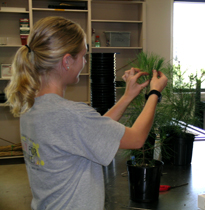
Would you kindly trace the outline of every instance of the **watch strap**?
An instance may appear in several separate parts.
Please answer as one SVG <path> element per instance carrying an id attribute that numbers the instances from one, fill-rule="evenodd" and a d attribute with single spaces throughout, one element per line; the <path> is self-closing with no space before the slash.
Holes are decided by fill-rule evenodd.
<path id="1" fill-rule="evenodd" d="M 158 96 L 158 102 L 162 101 L 161 100 L 162 95 L 161 94 L 159 91 L 155 90 L 151 90 L 148 94 L 145 94 L 146 101 L 148 99 L 150 95 L 155 94 Z"/>

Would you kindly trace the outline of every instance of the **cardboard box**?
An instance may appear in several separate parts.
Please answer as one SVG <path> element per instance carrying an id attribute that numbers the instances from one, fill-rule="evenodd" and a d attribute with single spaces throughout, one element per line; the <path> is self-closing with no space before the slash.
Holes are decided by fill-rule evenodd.
<path id="1" fill-rule="evenodd" d="M 105 32 L 106 40 L 106 45 L 112 47 L 130 47 L 130 33 L 132 32 L 128 32 L 122 31 L 124 32 L 118 31 L 105 31 L 104 34 Z"/>
<path id="2" fill-rule="evenodd" d="M 11 64 L 1 64 L 1 78 L 10 78 L 11 76 Z"/>
<path id="3" fill-rule="evenodd" d="M 198 195 L 198 208 L 202 209 L 200 210 L 205 210 L 205 194 L 200 194 L 202 195 Z"/>

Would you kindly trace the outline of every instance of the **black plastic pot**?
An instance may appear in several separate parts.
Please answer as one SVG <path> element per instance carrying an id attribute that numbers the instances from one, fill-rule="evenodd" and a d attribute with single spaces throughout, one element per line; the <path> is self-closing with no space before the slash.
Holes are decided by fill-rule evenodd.
<path id="1" fill-rule="evenodd" d="M 155 160 L 155 166 L 153 167 L 137 167 L 132 165 L 132 161 L 130 160 L 128 161 L 127 162 L 127 168 L 128 174 L 129 188 L 130 198 L 132 201 L 139 202 L 153 202 L 159 199 L 159 191 L 161 176 L 163 167 L 163 163 L 164 162 Z"/>
<path id="2" fill-rule="evenodd" d="M 92 84 L 101 84 L 110 83 L 114 83 L 115 81 L 115 77 L 113 76 L 107 77 L 109 76 L 91 76 L 91 80 Z"/>
<path id="3" fill-rule="evenodd" d="M 114 105 L 112 104 L 116 102 L 114 100 L 109 102 L 100 101 L 96 101 L 92 102 L 92 106 L 95 107 L 107 107 L 108 109 L 112 107 Z"/>
<path id="4" fill-rule="evenodd" d="M 5 103 L 6 101 L 6 97 L 4 93 L 0 93 L 0 103 Z"/>
<path id="5" fill-rule="evenodd" d="M 103 115 L 108 111 L 108 107 L 107 106 L 105 107 L 101 106 L 95 107 L 93 106 L 94 109 L 102 115 Z"/>
<path id="6" fill-rule="evenodd" d="M 99 66 L 100 63 L 103 67 L 110 66 L 116 66 L 116 61 L 112 59 L 114 58 L 112 57 L 109 59 L 102 59 L 96 58 L 91 60 L 92 63 L 91 64 L 92 67 Z"/>
<path id="7" fill-rule="evenodd" d="M 175 139 L 174 138 L 173 144 L 174 150 L 173 148 L 174 153 L 173 156 L 174 154 L 173 160 L 174 158 L 174 165 L 182 166 L 186 166 L 191 164 L 192 156 L 193 147 L 194 135 L 190 134 L 186 134 L 182 137 L 179 137 Z"/>
<path id="8" fill-rule="evenodd" d="M 113 58 L 115 55 L 115 53 L 92 53 L 92 58 L 104 59 L 109 58 Z"/>
<path id="9" fill-rule="evenodd" d="M 193 134 L 187 133 L 176 133 L 174 129 L 174 127 L 169 127 L 167 133 L 167 139 L 165 139 L 162 149 L 162 160 L 166 163 L 172 164 L 176 166 L 186 166 L 190 165 L 192 160 L 193 144 L 195 137 Z M 169 159 L 168 159 L 165 157 L 169 157 Z"/>
<path id="10" fill-rule="evenodd" d="M 99 68 L 97 70 L 97 67 L 95 71 L 95 68 L 91 73 L 92 76 L 96 76 L 100 75 L 101 77 L 101 75 L 108 76 L 116 76 L 116 72 L 113 71 L 113 69 L 108 69 L 110 68 L 105 69 Z"/>
<path id="11" fill-rule="evenodd" d="M 115 53 L 92 53 L 91 68 L 91 106 L 94 108 L 102 115 L 106 112 L 115 104 L 116 98 L 116 86 L 115 82 L 116 76 L 116 62 Z"/>

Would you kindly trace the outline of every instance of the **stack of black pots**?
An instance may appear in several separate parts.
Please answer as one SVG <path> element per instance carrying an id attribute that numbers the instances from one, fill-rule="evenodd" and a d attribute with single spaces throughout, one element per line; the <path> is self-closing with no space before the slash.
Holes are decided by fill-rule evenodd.
<path id="1" fill-rule="evenodd" d="M 103 115 L 115 104 L 116 100 L 116 86 L 115 82 L 116 72 L 116 58 L 115 53 L 92 53 L 91 68 L 91 103 L 92 107 L 96 109 L 96 111 Z"/>

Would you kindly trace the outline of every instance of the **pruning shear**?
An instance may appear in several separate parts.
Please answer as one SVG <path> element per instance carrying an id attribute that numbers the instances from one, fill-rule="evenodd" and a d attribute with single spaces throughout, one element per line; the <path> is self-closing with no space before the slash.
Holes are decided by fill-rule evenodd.
<path id="1" fill-rule="evenodd" d="M 159 191 L 162 192 L 167 191 L 171 189 L 183 186 L 188 185 L 188 183 L 183 184 L 174 186 L 164 185 L 160 185 Z"/>

